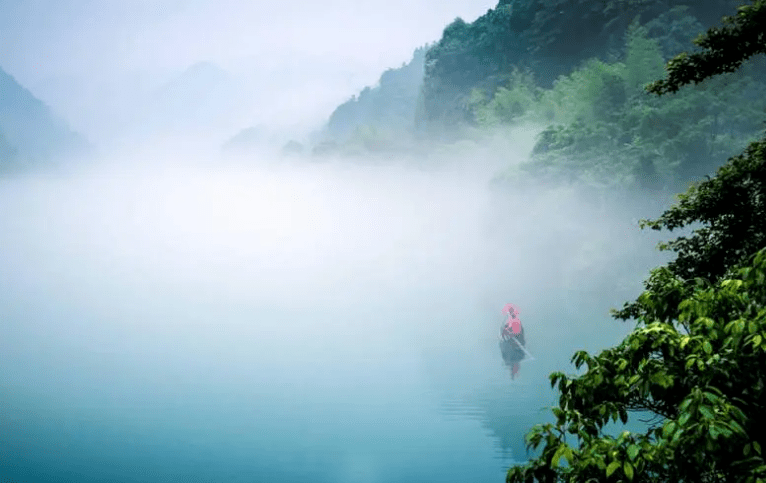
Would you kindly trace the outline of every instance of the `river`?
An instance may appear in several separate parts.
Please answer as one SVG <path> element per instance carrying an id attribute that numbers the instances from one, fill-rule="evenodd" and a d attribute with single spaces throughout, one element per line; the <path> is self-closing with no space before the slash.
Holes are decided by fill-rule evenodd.
<path id="1" fill-rule="evenodd" d="M 600 274 L 587 260 L 608 237 L 593 226 L 615 227 L 583 211 L 579 227 L 563 211 L 574 209 L 509 201 L 503 209 L 487 188 L 488 177 L 454 170 L 418 170 L 405 167 L 296 162 L 290 166 L 253 168 L 227 166 L 107 168 L 68 174 L 19 177 L 0 180 L 0 455 L 0 480 L 17 483 L 114 481 L 119 482 L 501 482 L 508 466 L 526 459 L 523 436 L 533 424 L 551 419 L 547 408 L 557 401 L 546 376 L 554 370 L 571 370 L 568 361 L 575 349 L 597 350 L 617 342 L 629 327 L 610 320 L 607 311 L 635 293 L 641 272 L 626 290 L 596 288 Z M 520 307 L 530 354 L 513 378 L 501 358 L 496 339 L 502 305 L 511 301 Z M 573 247 L 589 237 L 596 240 L 593 251 Z M 591 280 L 571 283 L 590 269 Z"/>

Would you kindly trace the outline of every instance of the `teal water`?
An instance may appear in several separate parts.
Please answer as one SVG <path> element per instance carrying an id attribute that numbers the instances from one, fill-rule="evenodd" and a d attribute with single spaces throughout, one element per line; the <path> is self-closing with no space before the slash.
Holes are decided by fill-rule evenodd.
<path id="1" fill-rule="evenodd" d="M 215 172 L 107 173 L 69 178 L 10 179 L 0 183 L 0 312 L 0 481 L 5 482 L 307 482 L 500 482 L 509 466 L 526 458 L 523 436 L 533 424 L 546 421 L 555 398 L 546 376 L 554 370 L 566 370 L 574 349 L 596 350 L 614 343 L 628 329 L 610 320 L 605 311 L 625 299 L 622 292 L 560 285 L 578 266 L 545 266 L 551 256 L 532 247 L 557 245 L 541 231 L 538 239 L 515 243 L 497 225 L 491 198 L 483 189 L 486 179 L 396 171 L 312 168 L 299 172 L 241 173 Z M 523 362 L 515 380 L 501 360 L 496 338 L 500 309 L 508 300 L 520 305 L 532 359 Z"/>

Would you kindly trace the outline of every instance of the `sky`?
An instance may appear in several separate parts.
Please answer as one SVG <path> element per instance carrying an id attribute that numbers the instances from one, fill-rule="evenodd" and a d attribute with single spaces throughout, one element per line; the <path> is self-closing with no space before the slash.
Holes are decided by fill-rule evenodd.
<path id="1" fill-rule="evenodd" d="M 333 107 L 375 82 L 385 68 L 396 67 L 409 60 L 415 47 L 438 40 L 445 26 L 458 16 L 470 22 L 496 5 L 496 0 L 391 0 L 386 2 L 351 0 L 273 2 L 230 0 L 128 0 L 119 2 L 107 0 L 0 0 L 0 66 L 52 107 L 76 129 L 96 133 L 104 118 L 113 117 L 134 104 L 134 96 L 160 87 L 198 61 L 214 62 L 244 84 L 252 86 L 253 123 L 270 117 L 282 123 L 307 121 L 315 123 L 329 116 Z"/>

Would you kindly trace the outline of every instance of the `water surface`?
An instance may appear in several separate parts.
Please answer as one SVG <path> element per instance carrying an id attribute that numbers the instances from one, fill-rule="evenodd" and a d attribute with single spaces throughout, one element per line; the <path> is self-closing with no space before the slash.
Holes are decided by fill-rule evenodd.
<path id="1" fill-rule="evenodd" d="M 2 482 L 119 482 L 211 481 L 349 482 L 502 481 L 509 465 L 525 459 L 523 435 L 533 424 L 549 419 L 547 408 L 556 401 L 546 378 L 551 371 L 565 369 L 575 348 L 599 349 L 616 341 L 627 329 L 609 320 L 606 309 L 622 301 L 622 293 L 598 293 L 562 284 L 578 270 L 575 262 L 554 264 L 557 244 L 567 249 L 546 226 L 566 226 L 552 213 L 531 212 L 522 202 L 500 209 L 487 189 L 488 176 L 397 167 L 301 164 L 297 166 L 245 169 L 241 167 L 97 170 L 72 176 L 41 176 L 0 180 L 0 314 L 0 445 Z M 515 380 L 500 358 L 496 337 L 502 305 L 511 301 L 520 306 L 533 359 L 524 361 Z M 537 219 L 539 229 L 519 238 L 523 217 Z"/>

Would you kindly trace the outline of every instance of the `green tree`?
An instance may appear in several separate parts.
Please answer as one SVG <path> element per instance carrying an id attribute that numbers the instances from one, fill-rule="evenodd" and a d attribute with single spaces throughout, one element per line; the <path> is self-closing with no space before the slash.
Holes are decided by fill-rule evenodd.
<path id="1" fill-rule="evenodd" d="M 629 92 L 642 92 L 644 85 L 662 76 L 664 72 L 664 61 L 658 41 L 649 37 L 647 29 L 634 22 L 629 28 L 626 34 L 625 78 L 626 86 Z"/>
<path id="2" fill-rule="evenodd" d="M 678 256 L 666 266 L 669 274 L 683 281 L 672 293 L 666 293 L 667 306 L 664 312 L 654 312 L 663 320 L 671 320 L 680 301 L 691 294 L 696 286 L 696 280 L 714 282 L 724 277 L 730 268 L 745 261 L 757 250 L 766 245 L 766 138 L 750 144 L 744 153 L 731 159 L 719 169 L 715 177 L 698 184 L 692 185 L 687 192 L 679 195 L 679 201 L 656 220 L 643 220 L 641 226 L 659 230 L 672 230 L 696 224 L 701 225 L 689 236 L 683 236 L 659 246 L 661 250 L 674 251 Z M 639 301 L 624 305 L 623 309 L 615 313 L 618 318 L 625 319 L 646 315 L 646 306 Z M 644 283 L 648 291 L 661 291 L 667 282 L 664 271 L 653 275 Z"/>
<path id="3" fill-rule="evenodd" d="M 570 124 L 576 121 L 581 121 L 589 123 L 601 121 L 609 113 L 614 112 L 624 99 L 624 63 L 608 63 L 595 59 L 591 59 L 567 76 L 562 76 L 557 79 L 552 88 L 544 93 L 541 100 L 543 110 L 550 110 L 553 118 L 558 123 Z"/>
<path id="4" fill-rule="evenodd" d="M 474 119 L 479 126 L 494 126 L 500 124 L 512 124 L 520 120 L 525 119 L 525 115 L 534 109 L 538 101 L 539 91 L 535 84 L 531 71 L 524 71 L 514 68 L 510 75 L 510 80 L 506 87 L 500 87 L 491 99 L 487 102 L 483 93 L 479 89 L 474 90 L 467 101 L 472 108 Z"/>
<path id="5" fill-rule="evenodd" d="M 323 134 L 326 140 L 332 140 L 339 143 L 348 142 L 358 128 L 365 125 L 405 133 L 413 130 L 425 63 L 426 45 L 415 50 L 411 61 L 398 68 L 388 69 L 382 73 L 376 86 L 364 88 L 360 93 L 337 107 L 331 115 L 325 127 Z"/>
<path id="6" fill-rule="evenodd" d="M 668 265 L 673 275 L 687 281 L 688 290 L 680 296 L 689 295 L 694 279 L 700 278 L 712 282 L 724 276 L 729 268 L 744 261 L 766 243 L 766 138 L 750 143 L 743 154 L 732 158 L 718 170 L 714 178 L 691 186 L 686 193 L 679 195 L 679 203 L 663 214 L 659 219 L 641 223 L 655 230 L 667 229 L 672 230 L 697 223 L 703 224 L 689 237 L 682 237 L 661 245 L 659 249 L 677 252 L 677 258 Z M 693 41 L 704 49 L 691 55 L 682 52 L 668 63 L 668 78 L 651 83 L 646 90 L 659 95 L 677 91 L 683 85 L 702 82 L 707 78 L 731 71 L 753 55 L 766 53 L 766 0 L 757 0 L 750 5 L 740 7 L 737 16 L 724 18 L 724 28 L 713 28 Z M 616 314 L 619 318 L 626 319 L 642 314 L 641 303 L 632 303 Z M 650 278 L 645 285 L 651 291 L 663 281 Z M 692 66 L 698 66 L 706 74 L 706 78 L 691 71 Z"/>
<path id="7" fill-rule="evenodd" d="M 560 392 L 559 407 L 552 409 L 557 422 L 537 426 L 527 435 L 530 446 L 541 451 L 525 465 L 509 469 L 507 482 L 558 481 L 724 482 L 739 481 L 766 481 L 766 464 L 762 450 L 766 440 L 766 393 L 766 167 L 766 138 L 749 145 L 745 152 L 719 169 L 715 177 L 693 186 L 657 220 L 643 222 L 654 229 L 674 229 L 700 223 L 690 236 L 682 236 L 659 247 L 677 252 L 677 259 L 652 271 L 642 296 L 613 315 L 618 318 L 637 318 L 637 327 L 622 343 L 595 356 L 580 350 L 572 359 L 577 369 L 586 369 L 579 377 L 553 373 L 550 381 Z M 649 91 L 659 94 L 677 91 L 681 86 L 734 70 L 752 55 L 766 52 L 766 0 L 759 0 L 739 9 L 737 16 L 725 19 L 723 28 L 714 28 L 694 40 L 703 50 L 692 55 L 681 54 L 668 63 L 668 78 L 651 84 Z M 622 431 L 618 436 L 609 431 L 609 423 L 627 422 L 631 413 L 654 417 L 643 432 Z"/>
<path id="8" fill-rule="evenodd" d="M 593 59 L 568 75 L 559 77 L 552 88 L 539 95 L 539 102 L 528 110 L 538 113 L 537 118 L 553 123 L 540 137 L 529 163 L 522 169 L 535 178 L 584 181 L 596 187 L 609 186 L 620 189 L 637 188 L 668 191 L 685 188 L 687 183 L 712 174 L 723 160 L 742 150 L 747 144 L 758 137 L 766 107 L 766 82 L 759 78 L 759 63 L 749 62 L 741 71 L 711 79 L 703 85 L 690 87 L 669 98 L 662 99 L 647 93 L 642 87 L 665 71 L 659 41 L 648 36 L 648 28 L 634 23 L 626 33 L 624 61 L 609 63 Z M 657 21 L 653 28 L 670 23 Z"/>
<path id="9" fill-rule="evenodd" d="M 712 28 L 692 41 L 703 50 L 691 54 L 683 53 L 673 58 L 667 65 L 668 75 L 666 79 L 654 82 L 647 90 L 657 94 L 676 92 L 680 87 L 692 83 L 699 83 L 713 76 L 736 71 L 746 60 L 755 55 L 766 53 L 766 1 L 756 0 L 750 4 L 739 7 L 737 15 L 723 18 L 723 26 Z"/>

